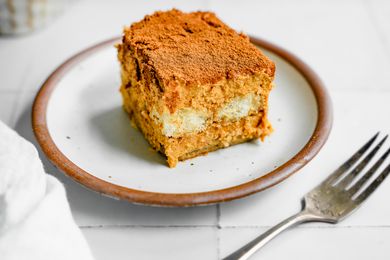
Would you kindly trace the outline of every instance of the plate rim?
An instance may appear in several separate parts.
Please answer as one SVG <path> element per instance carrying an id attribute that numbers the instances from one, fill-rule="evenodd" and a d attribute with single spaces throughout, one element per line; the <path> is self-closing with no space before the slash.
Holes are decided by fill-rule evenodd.
<path id="1" fill-rule="evenodd" d="M 302 60 L 288 51 L 272 43 L 260 38 L 250 37 L 252 43 L 281 57 L 296 69 L 305 79 L 313 92 L 316 102 L 318 115 L 315 129 L 309 140 L 301 150 L 281 166 L 256 179 L 231 187 L 204 192 L 188 193 L 164 193 L 145 191 L 129 188 L 108 182 L 97 177 L 80 168 L 63 154 L 56 145 L 49 132 L 46 117 L 47 108 L 52 92 L 65 74 L 78 63 L 102 49 L 119 42 L 122 37 L 114 37 L 85 49 L 71 57 L 59 66 L 45 81 L 38 92 L 34 100 L 32 110 L 32 128 L 39 145 L 48 159 L 66 175 L 86 187 L 101 194 L 111 197 L 126 200 L 133 203 L 156 206 L 179 207 L 184 207 L 215 204 L 241 198 L 262 191 L 279 183 L 299 170 L 315 157 L 327 140 L 331 130 L 333 121 L 333 112 L 331 100 L 325 86 L 317 74 Z"/>

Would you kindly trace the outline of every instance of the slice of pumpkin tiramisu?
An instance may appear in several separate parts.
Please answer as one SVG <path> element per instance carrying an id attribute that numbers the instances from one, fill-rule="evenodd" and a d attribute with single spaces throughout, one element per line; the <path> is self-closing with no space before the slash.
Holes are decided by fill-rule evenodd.
<path id="1" fill-rule="evenodd" d="M 177 10 L 157 12 L 132 25 L 124 30 L 123 41 L 118 46 L 118 56 L 121 66 L 121 74 L 122 84 L 120 89 L 125 109 L 153 148 L 166 156 L 169 167 L 175 167 L 178 161 L 204 154 L 214 150 L 258 138 L 262 139 L 272 131 L 271 126 L 267 119 L 268 98 L 275 72 L 275 64 L 249 41 L 248 37 L 243 34 L 239 34 L 219 20 L 213 13 L 207 12 L 184 13 Z"/>

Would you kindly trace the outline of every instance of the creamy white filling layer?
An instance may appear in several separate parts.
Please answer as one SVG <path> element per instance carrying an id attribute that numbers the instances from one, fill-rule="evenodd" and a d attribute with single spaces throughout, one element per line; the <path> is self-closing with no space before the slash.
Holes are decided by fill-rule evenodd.
<path id="1" fill-rule="evenodd" d="M 199 111 L 189 108 L 184 108 L 173 114 L 166 112 L 160 114 L 154 109 L 151 114 L 156 123 L 163 125 L 163 135 L 170 137 L 176 137 L 186 133 L 199 132 L 205 129 L 207 121 L 211 117 L 211 113 L 203 111 Z M 242 97 L 238 97 L 233 99 L 222 107 L 217 113 L 217 120 L 220 121 L 222 120 L 235 121 L 247 116 L 253 111 L 258 111 L 260 104 L 260 97 L 252 93 L 250 93 Z"/>
<path id="2" fill-rule="evenodd" d="M 163 127 L 162 131 L 164 135 L 169 137 L 176 136 L 186 133 L 193 132 L 197 132 L 201 131 L 206 127 L 207 113 L 201 111 L 197 111 L 189 108 L 184 108 L 173 114 L 171 114 L 168 112 L 164 112 L 162 115 L 158 114 L 156 110 L 152 110 L 152 116 L 157 123 L 161 123 Z"/>
<path id="3" fill-rule="evenodd" d="M 218 111 L 218 119 L 220 120 L 225 119 L 231 121 L 240 119 L 247 116 L 251 111 L 256 110 L 259 108 L 260 102 L 260 97 L 255 95 L 254 96 L 253 92 L 242 97 L 239 97 L 235 98 L 228 103 L 224 106 Z"/>

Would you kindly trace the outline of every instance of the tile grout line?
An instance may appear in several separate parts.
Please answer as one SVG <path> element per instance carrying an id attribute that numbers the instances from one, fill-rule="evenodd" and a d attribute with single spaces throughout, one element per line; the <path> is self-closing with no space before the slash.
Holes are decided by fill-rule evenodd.
<path id="1" fill-rule="evenodd" d="M 375 17 L 374 10 L 372 5 L 372 1 L 367 1 L 361 0 L 362 2 L 366 7 L 366 11 L 373 27 L 384 50 L 388 59 L 389 62 L 390 60 L 390 49 L 388 46 L 389 44 L 386 39 L 385 34 L 379 25 L 377 20 Z"/>
<path id="2" fill-rule="evenodd" d="M 220 204 L 217 204 L 216 207 L 216 229 L 217 247 L 217 260 L 221 259 L 221 244 L 220 234 L 221 228 L 220 223 L 221 213 L 221 209 Z"/>
<path id="3" fill-rule="evenodd" d="M 173 228 L 186 228 L 191 229 L 214 228 L 217 226 L 215 225 L 135 225 L 130 225 L 132 224 L 126 225 L 119 225 L 112 224 L 108 225 L 79 225 L 78 227 L 81 229 L 92 229 L 117 228 L 130 228 L 128 229 L 135 228 L 154 228 L 158 229 Z"/>
<path id="4" fill-rule="evenodd" d="M 361 88 L 340 88 L 338 89 L 333 89 L 331 90 L 332 94 L 334 92 L 356 92 L 360 93 L 364 92 L 375 93 L 386 93 L 390 92 L 390 88 L 381 88 L 377 89 Z"/>
<path id="5" fill-rule="evenodd" d="M 25 94 L 23 90 L 20 91 L 20 92 L 16 94 L 16 98 L 14 102 L 12 112 L 11 110 L 9 121 L 10 119 L 10 126 L 13 130 L 16 126 L 16 122 L 17 120 L 16 116 L 18 111 L 18 108 L 21 102 L 21 99 L 24 98 L 24 94 Z"/>
<path id="6" fill-rule="evenodd" d="M 26 90 L 25 85 L 27 83 L 27 79 L 30 74 L 31 76 L 31 69 L 32 61 L 30 60 L 29 64 L 26 68 L 23 74 L 24 75 L 23 79 L 20 83 L 18 87 L 15 91 L 16 95 L 16 99 L 13 105 L 13 109 L 11 112 L 9 120 L 10 120 L 10 124 L 11 128 L 15 128 L 16 124 L 16 120 L 17 120 L 16 116 L 18 111 L 18 106 L 20 105 L 22 97 L 23 99 L 24 97 L 24 95 L 30 91 Z"/>
<path id="7" fill-rule="evenodd" d="M 250 229 L 267 228 L 271 228 L 272 226 L 247 225 L 237 226 L 228 226 L 230 225 L 222 226 L 213 224 L 211 225 L 140 225 L 136 224 L 132 225 L 124 225 L 120 224 L 118 225 L 79 225 L 79 229 L 88 229 L 119 228 L 156 228 L 160 229 L 169 228 L 186 228 L 190 229 L 205 228 L 217 228 L 217 230 L 226 229 Z M 329 224 L 329 225 L 324 224 L 323 226 L 306 226 L 304 225 L 298 226 L 295 228 L 304 229 L 337 229 L 370 228 L 390 228 L 390 225 L 355 225 L 357 226 L 351 225 L 343 226 L 333 225 Z"/>
<path id="8" fill-rule="evenodd" d="M 353 226 L 355 225 L 340 226 L 329 224 L 324 223 L 324 226 L 311 226 L 299 225 L 293 228 L 302 229 L 352 229 L 356 228 L 360 229 L 369 228 L 390 228 L 390 225 L 359 225 Z M 224 226 L 221 228 L 232 229 L 241 229 L 239 228 L 246 229 L 253 229 L 264 228 L 268 229 L 274 226 Z"/>
<path id="9" fill-rule="evenodd" d="M 21 91 L 18 89 L 0 89 L 0 95 L 3 94 L 17 94 Z"/>
<path id="10" fill-rule="evenodd" d="M 12 106 L 12 110 L 9 116 L 10 127 L 13 129 L 16 127 L 16 115 L 19 104 L 20 106 L 20 101 L 23 97 L 23 91 L 18 91 L 15 96 L 16 96 Z"/>
<path id="11" fill-rule="evenodd" d="M 216 232 L 217 236 L 217 247 L 216 251 L 217 249 L 216 259 L 219 260 L 221 259 L 221 246 L 220 242 L 221 244 L 220 235 L 220 230 L 217 226 Z"/>

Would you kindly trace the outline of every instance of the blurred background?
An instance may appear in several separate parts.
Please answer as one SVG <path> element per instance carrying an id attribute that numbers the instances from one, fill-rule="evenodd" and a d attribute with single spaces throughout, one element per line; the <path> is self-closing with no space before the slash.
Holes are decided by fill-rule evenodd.
<path id="1" fill-rule="evenodd" d="M 72 54 L 102 40 L 120 35 L 123 26 L 128 25 L 157 10 L 166 10 L 174 7 L 184 11 L 205 10 L 214 11 L 225 22 L 236 29 L 258 37 L 262 37 L 283 47 L 298 55 L 318 71 L 327 85 L 336 88 L 364 88 L 374 85 L 380 88 L 390 88 L 380 83 L 390 80 L 389 68 L 390 44 L 390 8 L 387 0 L 345 0 L 341 1 L 301 0 L 292 1 L 284 0 L 269 1 L 247 0 L 238 1 L 230 0 L 166 1 L 144 1 L 115 0 L 111 1 L 97 0 L 0 0 L 0 30 L 3 34 L 0 43 L 0 55 L 13 52 L 12 63 L 2 69 L 3 84 L 12 89 L 17 82 L 12 77 L 13 66 L 17 66 L 19 72 L 25 67 L 36 67 L 34 63 L 39 63 L 39 72 L 30 84 L 38 87 L 47 74 Z M 347 68 L 353 75 L 345 75 Z M 33 47 L 33 52 L 29 51 Z"/>
<path id="2" fill-rule="evenodd" d="M 30 141 L 35 142 L 31 129 L 30 115 L 33 98 L 43 82 L 53 70 L 71 56 L 84 49 L 103 40 L 121 35 L 123 27 L 132 23 L 157 10 L 166 10 L 174 7 L 183 11 L 208 10 L 215 12 L 225 23 L 238 30 L 270 41 L 294 53 L 311 66 L 320 76 L 328 88 L 334 103 L 335 116 L 334 127 L 329 140 L 318 157 L 298 174 L 277 187 L 243 200 L 209 207 L 182 209 L 169 209 L 142 207 L 100 196 L 69 180 L 42 157 L 47 170 L 65 184 L 73 215 L 77 223 L 82 229 L 97 259 L 218 259 L 278 221 L 299 209 L 298 200 L 306 189 L 302 188 L 303 183 L 315 183 L 322 177 L 311 174 L 319 168 L 324 174 L 340 163 L 353 149 L 339 149 L 346 136 L 353 140 L 361 140 L 362 136 L 369 136 L 379 129 L 390 130 L 388 118 L 390 94 L 390 1 L 384 0 L 295 0 L 276 0 L 272 1 L 252 0 L 140 1 L 116 0 L 0 0 L 0 119 L 13 128 Z M 373 195 L 378 202 L 369 204 L 357 214 L 338 227 L 318 228 L 310 226 L 288 233 L 263 250 L 257 257 L 264 259 L 282 259 L 288 256 L 293 259 L 329 259 L 334 256 L 334 247 L 348 259 L 389 259 L 388 242 L 390 238 L 390 207 L 388 201 L 388 193 L 385 187 Z M 367 248 L 367 240 L 372 246 Z M 371 212 L 382 212 L 375 215 Z"/>

